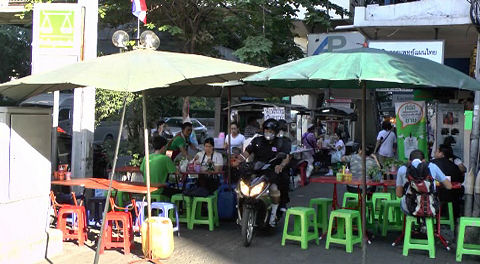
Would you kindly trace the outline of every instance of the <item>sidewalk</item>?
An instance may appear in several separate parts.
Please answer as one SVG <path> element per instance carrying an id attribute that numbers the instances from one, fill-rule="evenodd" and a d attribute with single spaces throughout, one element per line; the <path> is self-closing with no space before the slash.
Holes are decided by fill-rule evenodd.
<path id="1" fill-rule="evenodd" d="M 194 230 L 188 230 L 185 225 L 181 225 L 181 237 L 175 236 L 175 250 L 171 258 L 161 262 L 168 264 L 194 264 L 198 263 L 213 264 L 243 263 L 247 264 L 260 263 L 276 263 L 280 264 L 303 263 L 361 263 L 362 251 L 360 246 L 356 244 L 352 254 L 346 253 L 344 248 L 331 243 L 330 250 L 325 250 L 325 239 L 320 240 L 320 247 L 311 241 L 307 250 L 301 250 L 299 243 L 287 242 L 285 247 L 281 247 L 281 238 L 283 226 L 283 220 L 274 234 L 257 234 L 249 248 L 243 247 L 240 235 L 240 228 L 233 222 L 221 222 L 220 226 L 210 233 L 207 226 L 195 226 Z M 455 246 L 449 251 L 445 250 L 440 243 L 436 242 L 436 259 L 429 259 L 426 251 L 410 250 L 408 257 L 402 256 L 402 244 L 392 248 L 391 244 L 400 233 L 391 231 L 386 238 L 378 236 L 372 238 L 372 244 L 367 246 L 367 263 L 380 263 L 384 264 L 409 263 L 455 263 Z M 313 183 L 297 189 L 290 194 L 292 200 L 289 206 L 306 206 L 311 197 L 331 197 L 334 185 L 319 184 Z M 73 243 L 64 243 L 64 254 L 42 263 L 92 263 L 95 255 L 95 250 L 88 247 L 78 247 Z M 132 254 L 126 257 L 118 251 L 107 250 L 100 258 L 100 263 L 127 263 L 140 258 Z M 464 255 L 462 263 L 479 263 L 480 257 Z M 139 236 L 136 240 L 136 247 L 134 254 L 141 256 L 141 247 Z M 446 230 L 444 233 L 448 241 L 452 239 L 452 233 Z M 339 198 L 341 198 L 344 191 L 344 186 L 338 186 Z M 92 242 L 88 241 L 87 245 L 92 247 Z"/>

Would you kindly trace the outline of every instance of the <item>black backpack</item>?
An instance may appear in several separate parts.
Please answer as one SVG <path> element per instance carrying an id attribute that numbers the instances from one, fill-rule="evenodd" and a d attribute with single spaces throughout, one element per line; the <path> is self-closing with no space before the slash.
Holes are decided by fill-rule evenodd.
<path id="1" fill-rule="evenodd" d="M 434 181 L 429 168 L 429 163 L 425 162 L 421 162 L 416 168 L 411 163 L 407 167 L 407 182 L 404 187 L 406 191 L 405 198 L 407 208 L 411 215 L 419 217 L 432 217 L 437 214 L 439 207 L 439 201 L 435 192 Z"/>

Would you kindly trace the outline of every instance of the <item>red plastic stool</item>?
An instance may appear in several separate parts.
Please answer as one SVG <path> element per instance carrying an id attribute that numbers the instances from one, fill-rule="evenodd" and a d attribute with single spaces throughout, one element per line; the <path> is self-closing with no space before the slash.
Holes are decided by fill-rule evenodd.
<path id="1" fill-rule="evenodd" d="M 69 205 L 64 205 L 60 207 L 58 212 L 57 229 L 61 230 L 63 234 L 63 241 L 67 240 L 74 239 L 78 240 L 78 243 L 81 247 L 87 239 L 87 231 L 86 218 L 85 207 L 81 206 Z M 72 229 L 67 228 L 67 215 L 77 214 L 77 217 L 72 217 L 72 219 L 76 219 L 72 222 Z"/>
<path id="2" fill-rule="evenodd" d="M 127 212 L 110 211 L 107 214 L 105 219 L 107 226 L 105 230 L 104 236 L 102 240 L 102 244 L 100 250 L 101 255 L 105 249 L 115 248 L 119 248 L 123 247 L 124 251 L 124 254 L 130 254 L 130 249 L 134 248 L 133 238 L 134 239 L 132 218 L 131 214 Z M 121 222 L 121 224 L 123 231 L 123 237 L 120 236 L 120 234 L 116 237 L 112 237 L 113 229 L 113 222 L 117 223 Z"/>

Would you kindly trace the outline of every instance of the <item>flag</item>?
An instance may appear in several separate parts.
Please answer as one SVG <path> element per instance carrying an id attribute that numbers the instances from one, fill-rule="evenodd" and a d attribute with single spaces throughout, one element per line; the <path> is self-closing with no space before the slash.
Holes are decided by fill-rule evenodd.
<path id="1" fill-rule="evenodd" d="M 145 0 L 132 0 L 132 14 L 134 15 L 141 21 L 142 21 L 145 25 L 147 21 L 146 18 L 146 13 L 147 9 L 146 5 Z"/>

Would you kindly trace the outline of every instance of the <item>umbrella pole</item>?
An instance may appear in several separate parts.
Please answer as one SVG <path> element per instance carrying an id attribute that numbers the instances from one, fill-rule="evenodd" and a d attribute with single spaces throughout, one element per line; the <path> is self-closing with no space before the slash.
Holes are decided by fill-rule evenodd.
<path id="1" fill-rule="evenodd" d="M 366 220 L 366 154 L 365 156 L 366 150 L 366 92 L 366 81 L 361 82 L 362 90 L 362 124 L 361 129 L 362 129 L 361 133 L 362 141 L 362 202 L 361 206 L 362 228 L 362 264 L 366 264 L 367 243 Z"/>
<path id="2" fill-rule="evenodd" d="M 99 260 L 99 254 L 102 242 L 103 234 L 105 230 L 105 221 L 106 215 L 108 211 L 109 205 L 109 199 L 111 195 L 112 183 L 115 172 L 116 165 L 119 149 L 120 141 L 122 134 L 124 120 L 126 108 L 126 100 L 127 96 L 125 96 L 123 102 L 123 108 L 120 123 L 118 135 L 116 143 L 115 151 L 113 160 L 112 171 L 109 177 L 109 185 L 107 193 L 105 200 L 104 211 L 102 217 L 102 222 L 100 231 L 98 239 L 96 251 L 95 253 L 94 264 L 97 264 Z"/>
<path id="3" fill-rule="evenodd" d="M 146 112 L 147 111 L 146 106 L 145 92 L 142 92 L 143 126 L 144 124 L 144 141 L 145 161 L 146 159 L 145 166 L 145 175 L 147 191 L 147 201 L 148 219 L 152 218 L 151 217 L 151 203 L 150 182 L 150 178 L 149 155 L 149 133 L 147 125 Z M 146 231 L 147 235 L 147 258 L 152 258 L 151 249 L 151 225 L 150 221 L 147 221 L 147 227 Z"/>
<path id="4" fill-rule="evenodd" d="M 228 89 L 228 119 L 227 123 L 228 129 L 227 128 L 228 134 L 228 141 L 229 143 L 227 147 L 227 154 L 228 166 L 227 179 L 227 183 L 230 183 L 231 177 L 231 165 L 230 161 L 231 157 L 231 141 L 232 143 L 231 136 L 231 86 L 229 86 Z"/>

